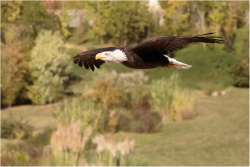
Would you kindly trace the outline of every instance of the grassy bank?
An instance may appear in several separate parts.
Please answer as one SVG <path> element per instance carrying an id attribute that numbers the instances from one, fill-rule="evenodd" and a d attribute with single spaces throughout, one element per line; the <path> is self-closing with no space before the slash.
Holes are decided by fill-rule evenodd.
<path id="1" fill-rule="evenodd" d="M 155 166 L 159 165 L 174 166 L 176 165 L 181 166 L 228 166 L 241 166 L 241 165 L 245 166 L 249 165 L 249 154 L 248 150 L 249 146 L 249 140 L 248 136 L 249 128 L 249 118 L 248 89 L 241 89 L 229 88 L 227 91 L 227 95 L 218 97 L 210 97 L 200 98 L 196 103 L 196 110 L 198 114 L 197 118 L 192 120 L 177 122 L 166 122 L 161 132 L 154 134 L 134 134 L 120 133 L 108 136 L 113 139 L 120 139 L 128 136 L 135 139 L 135 153 L 137 158 L 145 159 L 148 163 L 148 165 Z"/>
<path id="2" fill-rule="evenodd" d="M 248 102 L 249 94 L 249 89 L 230 88 L 226 89 L 226 95 L 216 97 L 206 96 L 200 92 L 196 94 L 197 100 L 195 105 L 195 109 L 198 115 L 195 119 L 177 122 L 169 121 L 164 122 L 161 132 L 148 134 L 149 133 L 140 134 L 119 132 L 115 134 L 105 134 L 105 137 L 110 140 L 123 140 L 127 137 L 135 140 L 135 147 L 133 151 L 135 161 L 136 160 L 143 160 L 145 165 L 180 165 L 182 166 L 187 165 L 191 166 L 196 165 L 207 166 L 214 165 L 218 166 L 229 165 L 248 165 L 249 151 L 248 153 L 249 143 L 248 133 L 249 131 L 249 106 Z M 36 130 L 42 130 L 55 125 L 55 121 L 52 116 L 54 109 L 50 104 L 45 106 L 27 106 L 17 107 L 10 109 L 6 109 L 2 111 L 2 116 L 5 117 L 11 112 L 15 118 L 22 116 L 29 120 Z M 4 150 L 7 143 L 17 143 L 17 140 L 5 140 L 1 140 L 2 150 Z M 40 165 L 49 164 L 45 161 L 39 161 Z"/>

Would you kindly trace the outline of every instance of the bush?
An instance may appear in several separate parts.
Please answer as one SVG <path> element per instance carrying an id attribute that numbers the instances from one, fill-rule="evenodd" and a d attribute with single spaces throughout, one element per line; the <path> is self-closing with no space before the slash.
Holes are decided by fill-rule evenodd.
<path id="1" fill-rule="evenodd" d="M 156 80 L 151 83 L 151 94 L 152 98 L 151 103 L 152 107 L 161 114 L 163 120 L 164 120 L 170 117 L 173 118 L 176 116 L 177 112 L 180 108 L 187 107 L 191 109 L 193 108 L 194 102 L 194 97 L 189 91 L 180 88 L 180 83 L 179 74 L 175 73 L 171 75 L 169 79 L 165 79 L 163 78 L 159 80 Z"/>
<path id="2" fill-rule="evenodd" d="M 65 87 L 64 82 L 68 79 L 65 73 L 66 67 L 67 69 L 69 59 L 69 55 L 65 51 L 63 47 L 63 42 L 62 38 L 58 32 L 52 33 L 52 31 L 44 30 L 39 33 L 35 43 L 36 44 L 31 53 L 31 60 L 29 64 L 33 85 L 28 87 L 28 95 L 33 104 L 44 104 L 58 100 L 61 97 Z"/>
<path id="3" fill-rule="evenodd" d="M 244 87 L 249 88 L 249 56 L 248 54 L 244 54 L 246 55 L 240 57 L 237 61 L 233 68 L 232 72 L 234 80 L 234 85 L 238 87 Z"/>
<path id="4" fill-rule="evenodd" d="M 103 80 L 105 81 L 100 81 L 95 85 L 93 87 L 91 91 L 88 96 L 92 99 L 92 101 L 98 105 L 101 108 L 106 111 L 111 109 L 117 106 L 121 101 L 121 93 L 118 88 L 114 87 L 111 82 L 110 80 Z"/>
<path id="5" fill-rule="evenodd" d="M 93 82 L 91 90 L 86 86 L 81 97 L 69 100 L 65 100 L 63 104 L 54 115 L 58 121 L 66 124 L 70 122 L 72 118 L 79 119 L 82 123 L 84 129 L 90 124 L 93 128 L 94 132 L 97 131 L 101 132 L 105 131 L 116 132 L 121 130 L 125 131 L 142 132 L 154 132 L 158 131 L 161 124 L 161 120 L 159 115 L 150 111 L 150 106 L 149 102 L 150 96 L 149 92 L 144 84 L 147 80 L 147 76 L 142 71 L 138 71 L 130 73 L 122 73 L 118 74 L 114 71 L 110 73 L 97 72 L 96 78 L 98 78 L 95 85 Z"/>
<path id="6" fill-rule="evenodd" d="M 98 96 L 99 99 L 107 98 L 109 97 L 111 92 L 110 93 L 106 90 L 107 88 L 105 87 L 110 87 L 109 89 L 115 90 L 113 96 L 115 95 L 116 103 L 113 108 L 118 105 L 125 108 L 130 109 L 148 109 L 150 108 L 149 101 L 149 93 L 145 84 L 147 82 L 148 78 L 144 73 L 143 71 L 136 71 L 125 73 L 119 73 L 119 75 L 116 71 L 112 71 L 108 73 L 106 72 L 100 72 L 97 75 L 98 80 L 99 84 L 98 86 L 94 86 L 92 91 L 90 92 L 101 92 L 98 94 L 98 93 L 93 96 Z M 108 99 L 106 101 L 110 103 L 111 101 L 111 97 L 109 101 Z M 101 91 L 102 92 L 106 92 L 105 96 Z M 104 88 L 104 84 L 105 82 L 105 86 Z"/>
<path id="7" fill-rule="evenodd" d="M 121 111 L 117 114 L 118 116 L 117 131 L 123 131 L 139 133 L 151 133 L 159 131 L 162 126 L 161 120 L 161 116 L 158 113 L 147 110 L 132 110 L 128 111 L 125 111 L 121 112 Z"/>
<path id="8" fill-rule="evenodd" d="M 15 143 L 6 145 L 5 149 L 1 152 L 1 165 L 4 166 L 37 166 L 42 165 L 38 162 L 41 162 L 40 159 L 43 158 L 43 148 L 37 148 L 28 142 L 24 142 L 17 144 Z"/>
<path id="9" fill-rule="evenodd" d="M 34 131 L 31 139 L 30 137 L 27 141 L 27 142 L 36 147 L 41 147 L 49 145 L 51 133 L 52 133 L 52 128 L 49 128 L 47 129 L 42 132 Z"/>
<path id="10" fill-rule="evenodd" d="M 8 115 L 10 116 L 6 118 L 2 118 L 1 123 L 1 138 L 14 139 L 26 139 L 31 137 L 32 135 L 33 127 L 27 123 L 29 122 L 28 121 L 23 119 L 24 118 L 16 119 L 12 115 Z"/>
<path id="11" fill-rule="evenodd" d="M 8 151 L 3 151 L 2 155 L 1 156 L 1 165 L 6 166 L 27 166 L 29 162 L 30 158 L 28 154 L 27 153 L 22 151 L 18 152 Z"/>
<path id="12" fill-rule="evenodd" d="M 100 72 L 97 83 L 87 94 L 93 102 L 103 110 L 102 121 L 105 126 L 105 131 L 117 132 L 118 131 L 146 132 L 154 132 L 158 131 L 161 124 L 160 117 L 157 113 L 153 113 L 149 110 L 150 108 L 150 101 L 149 103 L 150 96 L 149 92 L 145 83 L 149 78 L 141 71 L 136 71 L 129 73 L 122 73 L 118 74 L 117 72 L 113 71 L 112 72 L 104 74 Z"/>
<path id="13" fill-rule="evenodd" d="M 248 35 L 249 33 L 247 29 L 241 29 L 243 30 L 238 30 L 240 31 L 236 34 L 240 35 L 240 37 L 237 37 L 236 40 L 240 40 L 239 43 L 240 43 L 239 47 L 239 49 L 237 45 L 236 55 L 237 53 L 237 60 L 233 67 L 232 68 L 232 72 L 231 72 L 234 79 L 234 85 L 238 87 L 249 87 L 249 40 Z M 243 36 L 246 35 L 247 33 L 247 36 Z M 244 39 L 241 39 L 242 38 Z"/>
<path id="14" fill-rule="evenodd" d="M 71 120 L 74 119 L 80 120 L 82 128 L 84 129 L 91 125 L 93 129 L 94 132 L 98 130 L 103 130 L 104 126 L 105 118 L 102 116 L 104 115 L 103 110 L 100 109 L 94 106 L 93 102 L 92 102 L 85 97 L 80 97 L 72 99 L 66 100 L 65 99 L 54 114 L 55 117 L 58 123 L 66 124 L 66 125 L 70 124 Z"/>

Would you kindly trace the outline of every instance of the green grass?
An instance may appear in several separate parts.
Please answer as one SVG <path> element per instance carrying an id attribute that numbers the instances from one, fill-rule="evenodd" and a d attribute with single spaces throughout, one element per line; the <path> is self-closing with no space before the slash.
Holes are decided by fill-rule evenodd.
<path id="1" fill-rule="evenodd" d="M 226 96 L 214 97 L 209 97 L 198 99 L 196 103 L 195 110 L 198 112 L 198 116 L 192 120 L 178 122 L 166 121 L 161 133 L 147 134 L 119 133 L 108 137 L 117 139 L 127 137 L 135 139 L 135 157 L 147 159 L 149 163 L 148 165 L 155 166 L 160 165 L 169 166 L 173 166 L 177 165 L 182 166 L 186 165 L 191 166 L 199 165 L 200 166 L 224 166 L 228 165 L 232 166 L 249 165 L 249 154 L 248 150 L 249 146 L 249 139 L 248 135 L 249 129 L 248 97 L 249 97 L 248 89 L 242 89 L 228 88 Z"/>
<path id="2" fill-rule="evenodd" d="M 50 127 L 55 126 L 55 121 L 53 117 L 52 118 L 53 113 L 56 109 L 56 105 L 58 104 L 55 104 L 51 105 L 45 105 L 31 106 L 31 105 L 15 107 L 6 109 L 1 111 L 1 119 L 9 116 L 9 114 L 11 114 L 15 117 L 17 118 L 21 118 L 21 117 L 28 121 L 28 123 L 34 127 L 36 131 L 37 130 L 43 130 Z"/>

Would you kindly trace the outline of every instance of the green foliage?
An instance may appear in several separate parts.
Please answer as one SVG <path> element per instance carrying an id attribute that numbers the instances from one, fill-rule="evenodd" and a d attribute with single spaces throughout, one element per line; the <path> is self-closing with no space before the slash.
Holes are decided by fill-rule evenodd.
<path id="1" fill-rule="evenodd" d="M 39 1 L 24 1 L 22 5 L 22 11 L 20 21 L 21 21 L 26 24 L 31 25 L 35 28 L 37 32 L 38 32 L 43 29 L 48 29 L 55 30 L 59 28 L 59 22 L 58 18 L 48 13 L 45 8 L 45 2 Z M 31 12 L 32 14 L 32 15 L 30 14 Z"/>
<path id="2" fill-rule="evenodd" d="M 11 115 L 7 116 L 9 117 L 3 118 L 2 117 L 1 124 L 1 138 L 14 139 L 26 139 L 31 137 L 32 135 L 33 127 L 27 122 L 29 121 L 22 119 L 24 118 L 17 119 L 15 118 Z"/>
<path id="3" fill-rule="evenodd" d="M 156 30 L 155 35 L 161 35 L 163 34 L 167 36 L 180 35 L 186 35 L 187 31 L 193 22 L 192 21 L 190 12 L 186 12 L 190 9 L 190 3 L 185 1 L 186 2 L 170 1 L 162 1 L 161 4 L 165 9 L 165 18 L 164 25 L 160 27 L 155 27 Z M 162 32 L 161 33 L 161 28 L 164 31 Z"/>
<path id="4" fill-rule="evenodd" d="M 163 78 L 159 80 L 156 80 L 151 83 L 151 93 L 152 99 L 151 104 L 157 112 L 158 111 L 161 115 L 163 120 L 170 117 L 174 117 L 179 109 L 184 107 L 188 108 L 193 108 L 194 104 L 194 96 L 187 91 L 188 90 L 182 89 L 180 87 L 180 83 L 179 74 L 175 73 L 171 75 L 169 79 L 165 79 Z"/>
<path id="5" fill-rule="evenodd" d="M 4 151 L 1 156 L 1 165 L 6 166 L 24 166 L 28 165 L 30 159 L 29 155 L 25 152 L 21 151 L 16 152 L 8 151 Z"/>
<path id="6" fill-rule="evenodd" d="M 63 10 L 61 15 L 59 15 L 60 25 L 61 23 L 61 29 L 62 33 L 65 38 L 68 38 L 71 34 L 67 27 L 68 27 L 69 19 L 70 19 L 68 15 L 68 11 L 67 10 Z"/>
<path id="7" fill-rule="evenodd" d="M 5 2 L 1 2 L 1 15 L 2 21 L 15 21 L 19 19 L 20 19 L 21 9 L 22 3 L 24 2 L 20 1 L 3 1 Z"/>
<path id="8" fill-rule="evenodd" d="M 180 71 L 180 76 L 182 79 L 181 85 L 186 86 L 190 88 L 203 89 L 200 83 L 213 83 L 207 85 L 211 87 L 211 90 L 215 91 L 219 87 L 223 89 L 233 84 L 233 80 L 230 74 L 231 69 L 235 61 L 234 53 L 229 53 L 224 50 L 222 45 L 214 45 L 212 51 L 208 48 L 210 45 L 204 49 L 201 44 L 195 44 L 197 45 L 192 45 L 177 52 L 176 59 L 182 62 L 193 65 L 191 69 L 183 71 Z"/>
<path id="9" fill-rule="evenodd" d="M 122 131 L 138 133 L 151 133 L 158 132 L 161 128 L 162 126 L 161 117 L 158 113 L 147 110 L 138 109 L 136 110 L 121 110 L 117 112 L 118 123 L 117 124 L 116 131 Z"/>
<path id="10" fill-rule="evenodd" d="M 240 39 L 239 44 L 237 47 L 236 53 L 237 55 L 237 60 L 233 67 L 232 68 L 232 73 L 234 80 L 234 85 L 238 87 L 249 87 L 249 40 L 248 35 L 249 33 L 247 29 L 240 29 L 242 30 L 238 31 L 239 36 L 243 36 L 243 39 L 239 38 L 239 37 L 235 40 L 239 40 Z M 238 47 L 239 46 L 239 49 Z"/>
<path id="11" fill-rule="evenodd" d="M 37 134 L 35 130 L 33 133 L 32 138 L 30 138 L 26 141 L 30 144 L 35 147 L 40 147 L 49 145 L 51 133 L 52 133 L 52 128 L 47 128 L 49 129 L 46 129 L 42 132 L 39 133 L 38 131 Z"/>
<path id="12" fill-rule="evenodd" d="M 58 18 L 52 15 L 49 15 L 46 11 L 44 6 L 44 2 L 34 1 L 10 1 L 6 2 L 6 1 L 1 3 L 1 24 L 1 32 L 4 44 L 6 39 L 5 39 L 4 35 L 8 30 L 10 26 L 14 26 L 18 27 L 16 32 L 18 35 L 19 40 L 22 40 L 23 49 L 22 47 L 23 52 L 27 53 L 32 48 L 34 44 L 34 40 L 39 31 L 43 29 L 50 29 L 55 30 L 59 28 L 59 25 Z"/>
<path id="13" fill-rule="evenodd" d="M 20 96 L 20 91 L 24 88 L 25 84 L 24 77 L 27 72 L 28 65 L 27 64 L 24 60 L 22 55 L 24 54 L 20 53 L 22 48 L 21 43 L 22 42 L 16 41 L 15 40 L 16 36 L 12 34 L 16 34 L 11 30 L 16 30 L 12 28 L 14 27 L 10 27 L 9 31 L 5 34 L 6 40 L 6 44 L 1 43 L 2 54 L 1 61 L 2 61 L 1 68 L 1 82 L 2 80 L 1 90 L 2 94 L 1 95 L 1 105 L 4 106 L 11 106 L 15 101 L 18 96 Z"/>
<path id="14" fill-rule="evenodd" d="M 31 56 L 31 60 L 29 63 L 29 68 L 30 68 L 33 85 L 29 86 L 28 89 L 29 90 L 28 95 L 33 104 L 44 104 L 58 100 L 61 96 L 63 92 L 64 88 L 64 81 L 68 80 L 65 75 L 65 71 L 67 67 L 69 55 L 65 51 L 63 47 L 63 40 L 58 32 L 52 33 L 52 31 L 41 31 L 38 36 L 35 42 L 36 46 L 32 50 Z"/>
<path id="15" fill-rule="evenodd" d="M 122 73 L 118 74 L 117 72 L 113 71 L 108 73 L 104 72 L 99 72 L 96 77 L 102 81 L 97 81 L 98 84 L 91 89 L 88 93 L 89 98 L 103 110 L 103 121 L 101 121 L 105 123 L 106 130 L 113 132 L 121 131 L 144 132 L 154 132 L 158 131 L 161 125 L 161 119 L 159 115 L 150 111 L 150 105 L 149 103 L 150 95 L 145 84 L 148 78 L 142 71 L 136 71 L 129 73 Z"/>
<path id="16" fill-rule="evenodd" d="M 41 163 L 40 159 L 45 157 L 43 153 L 46 148 L 37 147 L 33 147 L 35 146 L 29 142 L 29 139 L 19 143 L 13 142 L 7 143 L 4 148 L 2 147 L 3 148 L 1 154 L 1 165 L 4 166 L 28 166 L 32 165 L 37 166 L 42 165 L 39 163 Z"/>
<path id="17" fill-rule="evenodd" d="M 96 85 L 94 85 L 92 89 L 94 91 L 90 93 L 89 96 L 93 101 L 95 103 L 101 108 L 107 111 L 107 110 L 112 109 L 117 106 L 120 102 L 121 97 L 121 93 L 118 89 L 118 88 L 112 86 L 112 84 L 110 80 L 99 81 Z"/>
<path id="18" fill-rule="evenodd" d="M 73 119 L 77 119 L 81 121 L 81 125 L 83 129 L 84 129 L 91 125 L 93 127 L 93 131 L 99 130 L 103 130 L 103 123 L 102 121 L 103 113 L 101 109 L 95 107 L 93 103 L 85 97 L 81 97 L 79 98 L 68 100 L 64 100 L 62 104 L 57 110 L 54 114 L 55 117 L 58 122 L 59 123 L 66 124 L 70 124 L 71 120 Z"/>
<path id="19" fill-rule="evenodd" d="M 215 26 L 215 31 L 218 32 L 221 27 L 219 26 L 224 25 L 225 25 L 226 21 L 228 17 L 228 14 L 225 12 L 223 12 L 228 10 L 228 6 L 227 4 L 229 3 L 225 2 L 220 2 L 218 3 L 217 1 L 217 5 L 213 8 L 211 13 L 209 13 L 208 19 L 211 24 Z"/>
<path id="20" fill-rule="evenodd" d="M 149 93 L 145 84 L 148 80 L 148 76 L 145 75 L 143 71 L 124 72 L 118 73 L 112 69 L 111 73 L 104 70 L 99 72 L 98 72 L 97 76 L 98 80 L 96 82 L 100 83 L 98 84 L 100 85 L 94 87 L 93 89 L 94 97 L 105 101 L 105 103 L 114 103 L 113 107 L 108 107 L 102 106 L 102 108 L 107 109 L 111 109 L 117 107 L 117 105 L 129 109 L 140 109 L 142 108 L 147 109 L 150 107 L 149 104 Z M 110 97 L 111 92 L 113 92 L 114 98 Z M 109 89 L 111 90 L 106 90 Z M 111 99 L 113 100 L 108 100 Z"/>
<path id="21" fill-rule="evenodd" d="M 91 89 L 87 86 L 85 87 L 83 95 L 77 99 L 66 100 L 61 108 L 55 114 L 57 121 L 65 123 L 69 123 L 72 118 L 79 118 L 84 126 L 92 125 L 94 130 L 100 132 L 106 131 L 115 132 L 120 131 L 147 132 L 155 132 L 159 130 L 161 123 L 161 119 L 159 115 L 150 111 L 150 105 L 149 103 L 150 95 L 145 84 L 147 77 L 142 71 L 137 71 L 130 73 L 121 73 L 119 74 L 114 71 L 108 73 L 104 71 L 97 72 L 96 78 L 98 78 L 95 82 L 91 83 Z"/>
<path id="22" fill-rule="evenodd" d="M 88 4 L 90 13 L 88 17 L 95 20 L 92 29 L 90 29 L 89 36 L 96 41 L 103 43 L 105 41 L 111 41 L 118 45 L 125 45 L 138 42 L 147 37 L 147 33 L 146 29 L 149 27 L 151 20 L 149 13 L 146 9 L 147 7 L 145 2 L 134 1 L 132 2 L 121 2 L 111 1 L 109 2 L 104 1 L 100 2 L 92 2 Z"/>

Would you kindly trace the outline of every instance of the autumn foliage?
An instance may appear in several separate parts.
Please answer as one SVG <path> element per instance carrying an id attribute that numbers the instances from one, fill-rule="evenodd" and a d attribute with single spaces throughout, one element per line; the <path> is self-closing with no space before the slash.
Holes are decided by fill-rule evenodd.
<path id="1" fill-rule="evenodd" d="M 10 42 L 12 43 L 3 44 L 2 42 L 1 47 L 2 52 L 1 65 L 1 93 L 2 91 L 1 98 L 1 105 L 4 106 L 10 106 L 14 103 L 16 98 L 18 97 L 20 92 L 24 87 L 25 85 L 24 76 L 27 72 L 28 66 L 27 62 L 24 61 L 24 57 L 22 53 L 20 53 L 22 47 L 21 42 Z"/>

